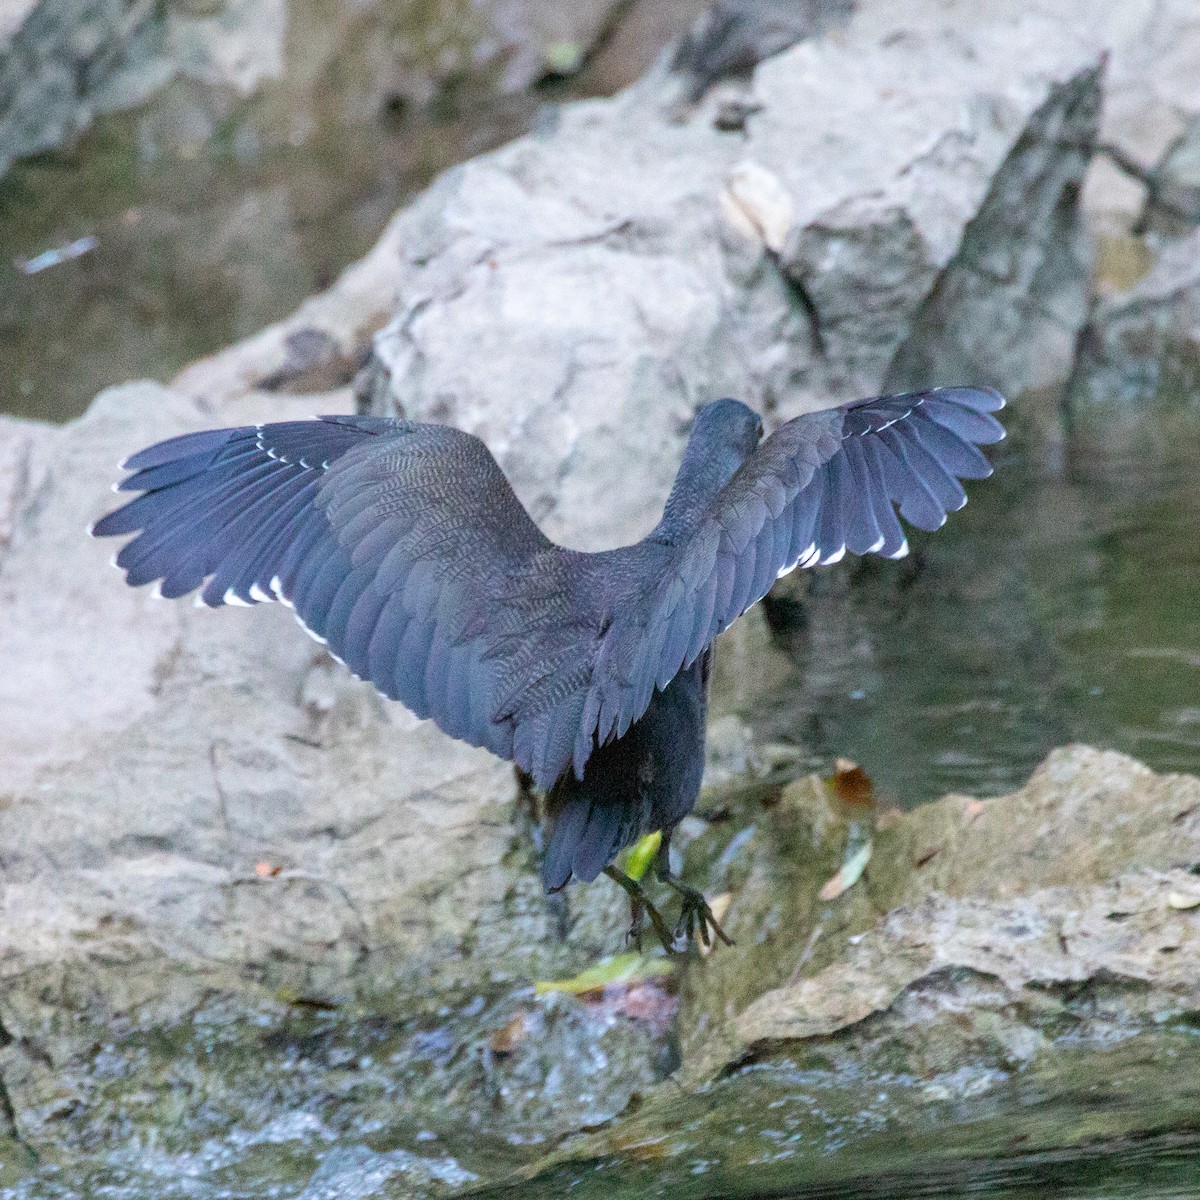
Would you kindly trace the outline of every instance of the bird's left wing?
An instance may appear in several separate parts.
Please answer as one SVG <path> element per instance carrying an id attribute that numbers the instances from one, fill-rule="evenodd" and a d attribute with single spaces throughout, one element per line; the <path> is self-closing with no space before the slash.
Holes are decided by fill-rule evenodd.
<path id="1" fill-rule="evenodd" d="M 327 417 L 189 434 L 146 448 L 122 464 L 133 472 L 118 489 L 143 493 L 92 526 L 97 537 L 136 533 L 115 558 L 132 586 L 156 581 L 159 595 L 175 598 L 200 587 L 199 600 L 210 606 L 280 600 L 292 606 L 300 622 L 354 672 L 454 736 L 516 761 L 543 786 L 550 786 L 570 760 L 601 626 L 594 589 L 586 578 L 589 557 L 562 549 L 546 539 L 524 510 L 486 446 L 478 438 L 446 426 L 372 417 Z"/>
<path id="2" fill-rule="evenodd" d="M 922 392 L 871 398 L 793 419 L 764 440 L 717 496 L 711 512 L 674 551 L 670 564 L 640 603 L 627 606 L 604 640 L 593 671 L 574 759 L 577 774 L 594 746 L 620 736 L 646 711 L 655 688 L 662 689 L 732 622 L 767 593 L 776 578 L 794 568 L 835 562 L 847 552 L 902 557 L 909 547 L 895 511 L 918 528 L 934 530 L 967 501 L 960 480 L 987 477 L 992 468 L 977 446 L 1001 440 L 1005 430 L 991 414 L 1004 406 L 1000 394 L 988 388 L 940 388 Z"/>

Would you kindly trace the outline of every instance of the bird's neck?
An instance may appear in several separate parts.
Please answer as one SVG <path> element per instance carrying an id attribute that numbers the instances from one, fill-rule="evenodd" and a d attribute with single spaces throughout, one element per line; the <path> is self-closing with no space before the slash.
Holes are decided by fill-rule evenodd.
<path id="1" fill-rule="evenodd" d="M 706 445 L 694 436 L 688 443 L 678 472 L 667 500 L 662 517 L 653 534 L 658 540 L 675 541 L 688 535 L 712 512 L 716 497 L 736 472 L 743 459 L 730 447 Z"/>

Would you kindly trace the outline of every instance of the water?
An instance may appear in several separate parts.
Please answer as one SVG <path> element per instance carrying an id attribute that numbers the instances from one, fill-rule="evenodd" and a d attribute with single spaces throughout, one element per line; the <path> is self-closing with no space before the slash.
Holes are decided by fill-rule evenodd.
<path id="1" fill-rule="evenodd" d="M 175 83 L 137 111 L 104 118 L 75 145 L 18 165 L 0 180 L 0 411 L 58 421 L 79 415 L 99 390 L 135 378 L 169 379 L 180 367 L 287 315 L 368 250 L 394 212 L 442 170 L 528 131 L 544 103 L 612 92 L 633 82 L 704 7 L 703 0 L 640 0 L 601 44 L 578 77 L 510 95 L 496 79 L 497 63 L 478 65 L 479 18 L 472 0 L 411 0 L 384 8 L 289 0 L 288 74 L 247 101 Z M 31 259 L 92 237 L 95 249 L 27 275 Z"/>
<path id="2" fill-rule="evenodd" d="M 969 504 L 934 535 L 915 535 L 910 563 L 870 561 L 820 572 L 801 605 L 776 605 L 772 616 L 790 663 L 767 691 L 740 706 L 760 737 L 797 744 L 804 766 L 824 769 L 837 754 L 862 762 L 890 800 L 905 807 L 954 791 L 984 796 L 1016 790 L 1051 747 L 1078 740 L 1130 753 L 1160 771 L 1200 772 L 1200 538 L 1200 486 L 1194 466 L 1200 458 L 1200 434 L 1193 430 L 1168 447 L 1067 459 L 1061 470 L 1048 470 L 1020 429 L 997 449 L 993 478 L 971 485 Z"/>

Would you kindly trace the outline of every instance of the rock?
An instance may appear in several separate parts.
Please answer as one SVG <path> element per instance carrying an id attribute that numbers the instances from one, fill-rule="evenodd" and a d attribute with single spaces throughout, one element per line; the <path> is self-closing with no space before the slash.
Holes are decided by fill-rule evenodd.
<path id="1" fill-rule="evenodd" d="M 850 0 L 719 0 L 696 23 L 688 35 L 681 40 L 672 60 L 672 67 L 690 77 L 688 97 L 693 104 L 719 79 L 730 75 L 747 74 L 762 61 L 809 37 L 817 36 L 843 23 L 853 9 Z"/>
<path id="2" fill-rule="evenodd" d="M 1071 746 L 1053 753 L 1021 792 L 982 802 L 954 795 L 881 824 L 865 879 L 830 904 L 814 904 L 814 882 L 839 854 L 847 832 L 820 780 L 799 781 L 756 819 L 763 827 L 745 853 L 754 862 L 725 919 L 739 946 L 691 968 L 682 1023 L 684 1066 L 639 1110 L 550 1158 L 528 1183 L 536 1195 L 603 1162 L 606 1187 L 636 1187 L 650 1177 L 679 1197 L 722 1194 L 735 1185 L 747 1192 L 786 1191 L 847 1177 L 891 1177 L 902 1145 L 906 1171 L 922 1172 L 970 1154 L 994 1158 L 1166 1128 L 1195 1104 L 1197 1051 L 1190 1031 L 1200 1009 L 1200 923 L 1178 900 L 1200 892 L 1200 779 L 1158 775 L 1120 754 Z M 731 883 L 727 864 L 706 880 L 714 891 Z M 1078 1095 L 1103 1096 L 1102 1107 L 1079 1111 Z"/>
<path id="3" fill-rule="evenodd" d="M 541 0 L 509 0 L 485 6 L 440 5 L 417 17 L 376 1 L 333 10 L 316 0 L 181 0 L 163 5 L 152 0 L 13 0 L 0 15 L 0 175 L 18 158 L 56 147 L 85 131 L 99 115 L 139 107 L 155 96 L 155 111 L 145 114 L 140 151 L 195 157 L 204 143 L 237 125 L 239 149 L 297 144 L 312 134 L 313 88 L 345 91 L 341 118 L 355 112 L 373 118 L 390 102 L 428 106 L 467 90 L 496 95 L 525 90 L 549 73 L 573 73 L 619 20 L 625 7 L 619 0 L 591 0 L 566 6 Z"/>
<path id="4" fill-rule="evenodd" d="M 1080 336 L 1076 367 L 1066 397 L 1076 451 L 1087 460 L 1155 447 L 1167 447 L 1184 428 L 1194 428 L 1198 415 L 1195 381 L 1200 373 L 1200 240 L 1199 232 L 1166 246 L 1148 272 L 1130 288 L 1100 301 Z"/>
<path id="5" fill-rule="evenodd" d="M 399 219 L 398 315 L 375 340 L 375 406 L 463 426 L 487 438 L 522 498 L 550 535 L 584 549 L 640 537 L 654 522 L 695 405 L 726 393 L 746 398 L 776 419 L 897 384 L 965 377 L 1013 391 L 1067 371 L 1087 292 L 1072 213 L 1087 155 L 1077 148 L 1093 137 L 1098 97 L 1097 50 L 1065 23 L 1004 8 L 984 19 L 946 16 L 912 29 L 912 13 L 880 5 L 857 12 L 837 38 L 811 39 L 759 65 L 744 134 L 720 133 L 705 104 L 683 123 L 669 112 L 671 90 L 654 77 L 614 100 L 563 109 L 554 130 L 530 136 L 448 174 Z M 980 343 L 977 325 L 997 336 Z"/>
<path id="6" fill-rule="evenodd" d="M 1160 776 L 1116 753 L 1071 748 L 1053 752 L 1020 793 L 983 802 L 952 796 L 880 823 L 864 882 L 829 907 L 817 902 L 817 889 L 839 867 L 853 814 L 835 802 L 824 783 L 809 779 L 792 784 L 739 851 L 739 862 L 713 853 L 723 837 L 713 830 L 692 849 L 698 863 L 723 863 L 705 882 L 711 891 L 735 891 L 728 928 L 745 949 L 707 964 L 681 1034 L 686 1057 L 702 1064 L 711 1058 L 715 1035 L 729 1030 L 736 1049 L 718 1051 L 721 1057 L 737 1058 L 764 1014 L 789 1009 L 785 997 L 820 991 L 836 1022 L 849 1023 L 845 1003 L 858 1004 L 866 992 L 854 985 L 829 998 L 817 972 L 824 962 L 853 978 L 866 979 L 870 972 L 852 966 L 858 954 L 878 965 L 885 992 L 893 973 L 933 969 L 912 946 L 935 953 L 939 938 L 949 935 L 956 901 L 991 907 L 997 930 L 992 944 L 998 953 L 1017 952 L 1002 935 L 1013 922 L 998 915 L 1004 905 L 1036 895 L 1043 917 L 1106 902 L 1112 888 L 1143 888 L 1148 911 L 1164 910 L 1170 879 L 1200 862 L 1200 785 L 1188 776 Z M 910 907 L 932 904 L 921 921 L 943 922 L 943 900 L 950 905 L 941 934 L 915 935 L 912 945 L 875 925 L 883 914 L 912 930 Z M 1110 968 L 1122 939 L 1105 943 Z M 1086 960 L 1090 934 L 1077 944 L 1075 952 Z M 804 981 L 788 983 L 800 958 Z M 998 845 L 1006 847 L 1003 861 L 995 857 Z"/>

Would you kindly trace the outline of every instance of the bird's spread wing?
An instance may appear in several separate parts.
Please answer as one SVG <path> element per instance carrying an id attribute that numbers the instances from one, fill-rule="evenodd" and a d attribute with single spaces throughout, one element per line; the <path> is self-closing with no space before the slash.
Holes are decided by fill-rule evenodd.
<path id="1" fill-rule="evenodd" d="M 580 583 L 582 556 L 548 542 L 525 512 L 487 448 L 477 438 L 449 427 L 370 417 L 327 418 L 188 434 L 142 450 L 123 465 L 134 472 L 119 487 L 142 495 L 95 523 L 96 536 L 138 533 L 115 557 L 132 586 L 156 581 L 159 594 L 172 598 L 200 588 L 205 605 L 244 604 L 279 599 L 293 607 L 300 622 L 357 674 L 454 736 L 519 762 L 542 786 L 550 786 L 570 761 L 599 630 L 594 594 Z"/>
<path id="2" fill-rule="evenodd" d="M 791 567 L 836 561 L 845 551 L 900 556 L 907 547 L 894 510 L 921 528 L 935 528 L 966 499 L 958 479 L 984 477 L 991 469 L 977 447 L 1004 436 L 991 414 L 1004 402 L 990 390 L 943 389 L 866 401 L 795 419 L 766 439 L 719 494 L 712 511 L 681 545 L 643 545 L 604 555 L 585 555 L 556 547 L 537 530 L 482 441 L 452 428 L 376 417 L 335 417 L 187 434 L 132 455 L 120 489 L 142 493 L 92 527 L 97 536 L 136 534 L 115 558 L 132 586 L 152 582 L 165 598 L 196 590 L 209 606 L 280 600 L 354 672 L 454 736 L 512 759 L 546 789 L 573 765 L 579 778 L 593 750 L 625 732 L 666 684 Z M 613 555 L 625 555 L 622 586 L 609 585 Z"/>
<path id="3" fill-rule="evenodd" d="M 640 604 L 629 605 L 603 639 L 592 675 L 574 757 L 577 775 L 594 745 L 622 735 L 646 710 L 655 687 L 661 689 L 700 654 L 723 629 L 765 595 L 777 578 L 791 569 L 835 562 L 847 552 L 902 557 L 909 548 L 895 511 L 917 527 L 932 531 L 967 500 L 959 480 L 986 477 L 992 468 L 977 446 L 1000 441 L 1005 430 L 991 414 L 1004 406 L 1002 397 L 991 389 L 945 388 L 864 400 L 791 420 L 763 441 L 719 494 L 710 514 L 675 551 L 672 562 Z"/>

